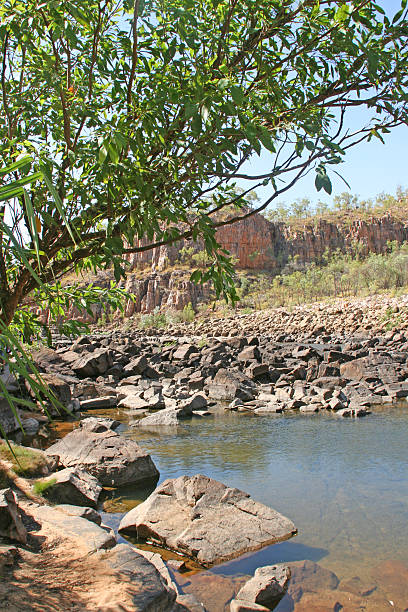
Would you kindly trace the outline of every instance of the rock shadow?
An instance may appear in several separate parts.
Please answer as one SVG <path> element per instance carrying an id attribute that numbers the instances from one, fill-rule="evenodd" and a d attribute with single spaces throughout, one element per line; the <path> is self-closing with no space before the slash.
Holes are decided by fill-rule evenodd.
<path id="1" fill-rule="evenodd" d="M 253 553 L 249 553 L 227 563 L 214 567 L 210 571 L 213 573 L 229 576 L 240 575 L 252 575 L 258 567 L 280 563 L 287 563 L 306 559 L 317 562 L 329 554 L 327 549 L 317 547 L 313 547 L 294 541 L 287 541 L 266 547 Z"/>

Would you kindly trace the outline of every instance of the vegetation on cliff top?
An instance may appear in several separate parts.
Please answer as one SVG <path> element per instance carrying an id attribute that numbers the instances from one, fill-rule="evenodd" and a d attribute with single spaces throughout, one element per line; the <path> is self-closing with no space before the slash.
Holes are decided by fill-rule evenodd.
<path id="1" fill-rule="evenodd" d="M 334 197 L 331 205 L 321 201 L 314 203 L 307 197 L 298 199 L 289 204 L 277 203 L 273 208 L 266 211 L 263 215 L 272 222 L 283 222 L 298 227 L 304 225 L 317 223 L 323 220 L 347 226 L 356 221 L 367 219 L 371 217 L 380 217 L 387 214 L 400 221 L 407 222 L 408 218 L 408 190 L 399 187 L 395 195 L 386 193 L 380 193 L 374 198 L 362 199 L 357 195 L 348 192 L 344 192 Z"/>

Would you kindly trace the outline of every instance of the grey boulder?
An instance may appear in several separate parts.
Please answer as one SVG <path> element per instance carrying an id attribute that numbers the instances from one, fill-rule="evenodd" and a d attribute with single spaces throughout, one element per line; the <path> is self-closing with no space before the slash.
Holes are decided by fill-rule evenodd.
<path id="1" fill-rule="evenodd" d="M 132 595 L 132 610 L 139 612 L 170 612 L 173 608 L 176 598 L 176 591 L 169 586 L 164 578 L 154 564 L 150 561 L 138 550 L 127 544 L 119 544 L 111 550 L 105 553 L 101 553 L 101 558 L 110 568 L 121 582 L 128 583 L 133 587 L 131 591 Z"/>
<path id="2" fill-rule="evenodd" d="M 66 468 L 54 474 L 48 482 L 54 483 L 43 493 L 47 498 L 57 503 L 96 507 L 102 488 L 97 479 L 83 470 L 76 468 Z"/>
<path id="3" fill-rule="evenodd" d="M 137 426 L 141 427 L 164 426 L 177 426 L 180 420 L 184 419 L 191 415 L 191 412 L 187 414 L 183 408 L 178 409 L 176 408 L 166 408 L 154 414 L 152 414 L 143 418 L 137 422 Z"/>
<path id="4" fill-rule="evenodd" d="M 236 602 L 244 602 L 247 604 L 255 604 L 270 610 L 276 606 L 285 594 L 287 590 L 291 574 L 289 567 L 279 564 L 278 565 L 261 567 L 256 570 L 254 576 L 241 588 L 236 597 Z M 248 610 L 251 608 L 244 608 Z"/>
<path id="5" fill-rule="evenodd" d="M 293 523 L 288 519 L 271 508 L 253 500 L 247 493 L 227 486 L 208 477 L 199 474 L 191 477 L 185 476 L 165 481 L 150 495 L 148 499 L 125 515 L 120 524 L 119 531 L 138 534 L 140 538 L 153 540 L 161 545 L 189 556 L 203 565 L 207 566 L 234 558 L 244 553 L 291 538 L 297 531 Z"/>
<path id="6" fill-rule="evenodd" d="M 100 348 L 91 353 L 87 353 L 71 364 L 72 369 L 78 376 L 82 378 L 103 375 L 113 364 L 112 352 L 108 349 L 104 348 Z"/>
<path id="7" fill-rule="evenodd" d="M 102 485 L 115 487 L 127 484 L 141 482 L 158 478 L 159 473 L 151 458 L 135 441 L 125 438 L 111 430 L 106 430 L 98 432 L 89 430 L 85 428 L 80 428 L 73 431 L 55 444 L 48 448 L 46 452 L 51 455 L 58 455 L 62 465 L 66 467 L 78 467 L 85 470 L 97 478 Z"/>
<path id="8" fill-rule="evenodd" d="M 101 550 L 109 549 L 117 545 L 115 536 L 111 530 L 100 526 L 84 518 L 67 514 L 58 510 L 54 507 L 33 505 L 30 509 L 30 515 L 44 527 L 46 527 L 48 532 L 52 532 L 58 537 L 63 536 L 73 541 L 73 544 L 76 548 L 85 550 L 88 554 Z"/>

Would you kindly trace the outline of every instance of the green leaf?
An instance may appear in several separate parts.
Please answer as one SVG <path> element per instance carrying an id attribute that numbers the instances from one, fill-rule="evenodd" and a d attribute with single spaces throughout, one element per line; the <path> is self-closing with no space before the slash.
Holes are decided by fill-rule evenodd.
<path id="1" fill-rule="evenodd" d="M 51 174 L 49 170 L 45 165 L 41 165 L 44 180 L 53 198 L 54 203 L 74 243 L 76 245 L 76 240 L 72 231 L 69 223 L 65 215 L 64 206 L 58 193 L 54 186 L 51 178 Z"/>
<path id="2" fill-rule="evenodd" d="M 41 269 L 41 263 L 39 249 L 39 239 L 37 230 L 36 217 L 32 204 L 31 200 L 26 190 L 24 188 L 23 193 L 26 212 L 26 216 L 28 220 L 30 232 L 33 240 L 34 245 L 39 269 Z"/>
<path id="3" fill-rule="evenodd" d="M 345 3 L 340 6 L 337 10 L 334 17 L 334 20 L 341 23 L 345 21 L 349 16 L 352 10 L 352 6 Z"/>
<path id="4" fill-rule="evenodd" d="M 244 92 L 241 87 L 237 86 L 232 86 L 230 89 L 231 96 L 236 105 L 241 106 L 242 106 L 243 103 L 245 99 L 245 95 Z"/>
<path id="5" fill-rule="evenodd" d="M 32 162 L 33 161 L 31 157 L 27 155 L 26 155 L 18 159 L 13 163 L 5 167 L 0 168 L 0 176 L 3 176 L 9 174 L 14 171 L 17 170 L 31 166 Z"/>

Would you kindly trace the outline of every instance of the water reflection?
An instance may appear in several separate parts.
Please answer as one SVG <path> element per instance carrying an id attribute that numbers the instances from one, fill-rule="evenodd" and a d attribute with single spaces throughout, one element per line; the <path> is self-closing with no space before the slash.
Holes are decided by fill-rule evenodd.
<path id="1" fill-rule="evenodd" d="M 408 494 L 406 442 L 408 435 L 408 412 L 405 406 L 377 410 L 365 419 L 340 419 L 327 413 L 308 416 L 293 415 L 276 418 L 247 416 L 242 414 L 218 413 L 211 419 L 192 420 L 175 434 L 144 432 L 138 428 L 128 429 L 125 434 L 135 439 L 151 453 L 161 473 L 161 480 L 183 474 L 202 473 L 249 492 L 254 498 L 275 508 L 293 520 L 300 531 L 296 541 L 286 544 L 289 553 L 291 546 L 304 546 L 306 550 L 328 551 L 320 558 L 322 564 L 345 576 L 353 575 L 357 567 L 368 572 L 374 558 L 379 560 L 392 558 L 408 561 L 408 533 L 405 527 L 408 517 Z"/>

